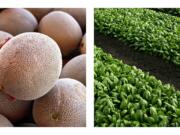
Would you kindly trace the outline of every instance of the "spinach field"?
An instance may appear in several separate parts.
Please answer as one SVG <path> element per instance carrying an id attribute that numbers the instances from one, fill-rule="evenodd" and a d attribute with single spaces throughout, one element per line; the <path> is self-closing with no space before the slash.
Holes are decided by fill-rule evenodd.
<path id="1" fill-rule="evenodd" d="M 124 53 L 126 48 L 124 47 L 118 47 L 124 50 L 121 51 L 117 50 L 118 46 L 127 46 L 140 53 L 144 62 L 146 62 L 146 58 L 153 57 L 154 62 L 155 64 L 156 57 L 166 63 L 176 68 L 175 73 L 178 79 L 180 68 L 180 26 L 179 9 L 133 9 L 101 8 L 99 9 L 95 9 L 95 32 L 102 34 L 102 40 L 110 37 L 117 41 L 116 47 L 113 52 L 113 45 L 104 48 L 95 41 L 94 70 L 94 108 L 95 121 L 94 123 L 96 127 L 180 127 L 180 92 L 176 85 L 173 85 L 169 79 L 167 83 L 162 80 L 158 79 L 158 76 L 152 75 L 154 71 L 162 70 L 157 67 L 149 65 L 149 70 L 143 71 L 138 65 L 138 61 L 133 61 L 132 65 L 126 64 L 128 55 L 128 52 L 125 57 L 114 57 L 119 53 Z M 166 71 L 167 66 L 163 66 L 163 70 Z M 108 41 L 108 45 L 110 45 L 112 41 Z M 154 64 L 152 60 L 150 64 Z M 166 73 L 168 77 L 170 73 Z M 135 54 L 129 56 L 133 57 Z M 148 56 L 144 56 L 145 53 Z"/>

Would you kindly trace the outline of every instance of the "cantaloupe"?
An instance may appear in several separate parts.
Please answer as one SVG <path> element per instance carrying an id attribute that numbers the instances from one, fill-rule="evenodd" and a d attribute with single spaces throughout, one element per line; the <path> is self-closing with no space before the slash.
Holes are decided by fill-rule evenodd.
<path id="1" fill-rule="evenodd" d="M 62 62 L 62 58 L 60 50 L 56 42 L 49 37 L 43 34 L 32 32 L 27 32 L 29 33 L 24 33 L 16 36 L 10 39 L 0 50 L 0 90 L 20 100 L 32 100 L 40 97 L 46 94 L 55 84 L 59 77 L 61 72 Z"/>
<path id="2" fill-rule="evenodd" d="M 86 34 L 85 34 L 82 39 L 80 46 L 80 50 L 81 54 L 86 54 Z"/>
<path id="3" fill-rule="evenodd" d="M 8 38 L 12 38 L 13 36 L 9 33 L 2 31 L 0 31 L 0 42 L 1 42 L 6 39 Z"/>
<path id="4" fill-rule="evenodd" d="M 0 114 L 4 115 L 6 117 L 12 122 L 14 123 L 20 121 L 24 118 L 31 112 L 32 106 L 32 102 L 30 101 L 23 101 L 14 99 L 11 97 L 7 95 L 2 92 L 0 92 Z"/>
<path id="5" fill-rule="evenodd" d="M 86 97 L 85 86 L 81 83 L 80 82 L 73 79 L 64 78 L 57 81 L 56 84 L 52 90 L 47 94 L 45 96 L 35 100 L 33 107 L 33 116 L 35 121 L 38 126 L 53 127 L 82 127 L 86 126 Z"/>
<path id="6" fill-rule="evenodd" d="M 12 35 L 6 32 L 2 31 L 0 31 L 0 48 L 4 45 L 6 41 L 13 37 Z"/>
<path id="7" fill-rule="evenodd" d="M 17 8 L 14 8 L 10 9 L 6 9 L 1 12 L 0 13 L 0 30 L 7 32 L 13 35 L 15 35 L 25 32 L 32 32 L 36 29 L 38 24 L 36 18 L 28 11 L 24 9 Z"/>
<path id="8" fill-rule="evenodd" d="M 50 11 L 54 10 L 51 8 L 25 8 L 32 13 L 36 18 L 39 22 L 45 15 L 47 15 Z"/>
<path id="9" fill-rule="evenodd" d="M 0 127 L 13 127 L 12 123 L 4 116 L 0 114 Z"/>
<path id="10" fill-rule="evenodd" d="M 81 27 L 82 31 L 85 32 L 86 30 L 86 9 L 84 8 L 57 8 L 53 9 L 56 11 L 60 10 L 58 11 L 63 11 L 70 14 L 71 15 L 75 18 Z"/>
<path id="11" fill-rule="evenodd" d="M 82 55 L 77 56 L 72 59 L 67 63 L 65 65 L 62 70 L 60 77 L 61 78 L 71 78 L 77 80 L 81 82 L 85 85 L 86 83 L 86 54 L 82 54 Z"/>
<path id="12" fill-rule="evenodd" d="M 70 15 L 64 12 L 60 11 L 53 11 L 41 19 L 40 23 L 39 24 L 39 32 L 40 32 L 49 36 L 57 42 L 62 52 L 63 57 L 70 55 L 74 51 L 78 48 L 81 41 L 82 36 L 82 32 L 80 27 L 76 20 Z"/>

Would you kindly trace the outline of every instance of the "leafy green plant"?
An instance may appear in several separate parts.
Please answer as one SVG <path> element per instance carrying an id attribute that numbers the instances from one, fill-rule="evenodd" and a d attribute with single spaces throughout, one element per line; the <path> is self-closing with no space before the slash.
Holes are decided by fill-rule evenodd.
<path id="1" fill-rule="evenodd" d="M 180 17 L 180 8 L 153 8 L 152 10 L 158 11 L 168 14 Z"/>
<path id="2" fill-rule="evenodd" d="M 166 60 L 175 64 L 180 67 L 180 18 L 165 14 L 160 12 L 156 12 L 152 10 L 148 9 L 115 9 L 108 8 L 106 9 L 96 9 L 95 12 L 95 29 L 100 32 L 106 35 L 117 38 L 121 41 L 135 48 L 136 50 L 144 52 L 153 55 L 159 56 Z"/>
<path id="3" fill-rule="evenodd" d="M 94 70 L 94 75 L 95 83 L 94 81 L 95 95 L 95 127 L 129 127 L 133 126 L 144 127 L 153 127 L 180 126 L 180 92 L 173 87 L 168 84 L 163 85 L 161 81 L 137 68 L 134 66 L 130 66 L 125 64 L 121 61 L 117 59 L 114 59 L 111 55 L 104 52 L 99 48 L 95 47 Z"/>

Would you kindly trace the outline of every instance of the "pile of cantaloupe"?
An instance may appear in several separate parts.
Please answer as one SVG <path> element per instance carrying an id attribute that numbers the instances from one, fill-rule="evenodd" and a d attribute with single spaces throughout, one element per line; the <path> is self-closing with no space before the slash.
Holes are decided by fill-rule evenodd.
<path id="1" fill-rule="evenodd" d="M 4 9 L 0 10 L 0 127 L 10 127 L 14 126 L 35 127 L 82 127 L 86 126 L 86 10 L 83 8 L 61 8 L 57 9 L 45 8 L 29 8 L 23 9 L 14 8 L 10 9 Z"/>

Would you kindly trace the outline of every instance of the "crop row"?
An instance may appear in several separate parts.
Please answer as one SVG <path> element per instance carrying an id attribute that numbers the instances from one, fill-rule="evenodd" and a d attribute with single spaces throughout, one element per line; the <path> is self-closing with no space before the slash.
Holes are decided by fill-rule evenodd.
<path id="1" fill-rule="evenodd" d="M 107 9 L 96 9 L 95 12 L 95 29 L 100 32 L 106 35 L 117 38 L 122 42 L 123 42 L 133 47 L 137 50 L 153 55 L 160 56 L 160 57 L 177 65 L 178 66 L 180 66 L 180 18 L 159 12 L 156 12 L 152 10 L 148 9 L 113 9 L 109 8 Z"/>
<path id="2" fill-rule="evenodd" d="M 174 87 L 167 84 L 162 84 L 162 82 L 154 77 L 133 66 L 126 65 L 121 61 L 113 58 L 111 55 L 104 52 L 99 48 L 95 47 L 95 62 L 94 66 L 95 90 L 95 126 L 100 127 L 105 127 L 112 126 L 121 127 L 128 126 L 126 127 L 137 126 L 149 127 L 156 126 L 180 126 L 180 91 L 177 91 Z"/>
<path id="3" fill-rule="evenodd" d="M 180 17 L 180 8 L 155 8 L 152 10 L 158 11 L 169 14 Z"/>

